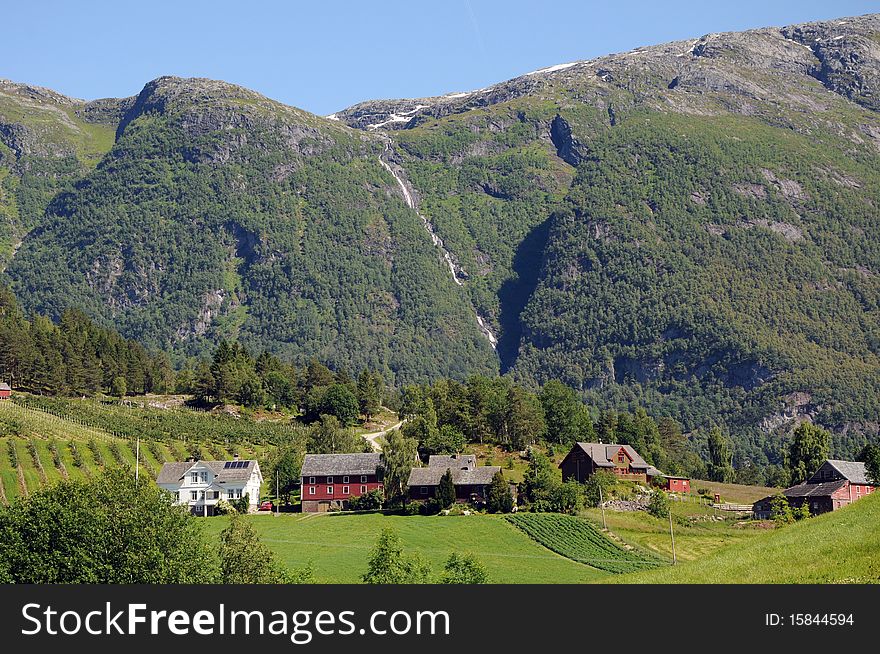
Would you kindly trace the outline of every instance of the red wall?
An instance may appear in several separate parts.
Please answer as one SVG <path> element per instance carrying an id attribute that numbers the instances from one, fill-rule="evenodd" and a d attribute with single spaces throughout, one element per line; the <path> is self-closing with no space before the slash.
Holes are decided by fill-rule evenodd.
<path id="1" fill-rule="evenodd" d="M 690 484 L 689 480 L 684 479 L 667 479 L 667 490 L 674 492 L 681 492 L 685 493 L 690 491 Z"/>
<path id="2" fill-rule="evenodd" d="M 343 483 L 343 475 L 331 476 L 332 482 L 328 483 L 328 476 L 316 476 L 314 484 L 310 483 L 310 477 L 302 477 L 302 500 L 344 500 L 376 489 L 380 489 L 384 486 L 378 480 L 376 475 L 366 475 L 367 482 L 362 484 L 360 475 L 349 475 L 349 483 Z M 343 493 L 343 486 L 348 486 L 349 493 Z M 332 486 L 333 494 L 327 492 L 327 486 Z M 361 491 L 361 486 L 366 486 L 366 491 Z M 315 488 L 315 494 L 310 493 L 311 488 Z"/>

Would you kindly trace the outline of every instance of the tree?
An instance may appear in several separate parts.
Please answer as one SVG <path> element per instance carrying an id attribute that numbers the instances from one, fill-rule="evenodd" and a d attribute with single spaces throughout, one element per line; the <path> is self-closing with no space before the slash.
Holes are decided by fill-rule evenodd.
<path id="1" fill-rule="evenodd" d="M 550 500 L 550 493 L 556 483 L 553 467 L 548 457 L 533 448 L 529 450 L 529 464 L 523 479 L 523 493 L 527 501 L 533 504 L 546 505 Z"/>
<path id="2" fill-rule="evenodd" d="M 237 401 L 243 406 L 253 408 L 261 406 L 265 404 L 266 396 L 262 381 L 254 374 L 248 373 L 241 379 L 236 397 Z"/>
<path id="3" fill-rule="evenodd" d="M 491 513 L 509 513 L 513 510 L 514 504 L 514 500 L 509 484 L 500 471 L 494 474 L 490 485 L 487 492 L 487 510 Z"/>
<path id="4" fill-rule="evenodd" d="M 770 516 L 778 525 L 787 524 L 793 522 L 794 518 L 791 507 L 786 497 L 780 493 L 772 497 L 770 504 Z"/>
<path id="5" fill-rule="evenodd" d="M 857 459 L 865 463 L 866 472 L 866 476 L 869 481 L 875 484 L 880 484 L 880 445 L 869 443 L 863 449 Z"/>
<path id="6" fill-rule="evenodd" d="M 562 483 L 554 482 L 550 490 L 550 510 L 561 513 L 576 514 L 583 503 L 583 492 L 582 485 L 573 479 Z"/>
<path id="7" fill-rule="evenodd" d="M 427 583 L 430 575 L 430 569 L 427 563 L 417 556 L 405 554 L 399 537 L 395 531 L 390 528 L 385 528 L 381 532 L 376 544 L 371 553 L 366 573 L 362 577 L 363 582 L 369 584 L 416 584 Z"/>
<path id="8" fill-rule="evenodd" d="M 351 430 L 343 427 L 335 416 L 325 414 L 320 416 L 319 422 L 311 427 L 308 433 L 308 451 L 312 453 L 330 454 L 335 453 L 354 453 L 363 451 L 367 442 Z"/>
<path id="9" fill-rule="evenodd" d="M 250 506 L 250 500 L 249 493 L 246 493 L 240 498 L 235 499 L 230 502 L 233 507 L 237 512 L 241 514 L 245 514 L 249 512 Z"/>
<path id="10" fill-rule="evenodd" d="M 510 449 L 519 450 L 533 443 L 544 435 L 546 427 L 543 407 L 536 396 L 517 385 L 513 385 L 508 389 L 500 436 L 502 443 Z"/>
<path id="11" fill-rule="evenodd" d="M 720 428 L 716 426 L 710 430 L 708 441 L 708 445 L 710 460 L 707 470 L 710 480 L 725 483 L 729 483 L 733 481 L 735 475 L 732 463 L 733 456 L 729 439 L 724 436 Z"/>
<path id="12" fill-rule="evenodd" d="M 450 424 L 445 424 L 439 429 L 427 430 L 427 435 L 424 441 L 420 440 L 420 450 L 424 455 L 439 454 L 453 454 L 462 452 L 467 444 L 464 434 Z M 415 419 L 415 421 L 425 420 L 420 416 Z"/>
<path id="13" fill-rule="evenodd" d="M 118 376 L 113 378 L 111 385 L 110 394 L 113 396 L 121 399 L 126 396 L 127 390 L 127 384 L 125 378 L 121 376 Z"/>
<path id="14" fill-rule="evenodd" d="M 579 399 L 575 391 L 558 380 L 551 380 L 544 385 L 539 396 L 544 412 L 546 423 L 546 436 L 549 441 L 569 445 L 577 441 L 586 442 L 593 442 L 596 437 L 594 427 L 587 408 Z"/>
<path id="15" fill-rule="evenodd" d="M 611 493 L 617 482 L 617 476 L 612 472 L 603 470 L 599 470 L 587 478 L 583 485 L 584 502 L 585 506 L 593 508 L 598 507 L 603 500 L 606 501 L 610 498 Z"/>
<path id="16" fill-rule="evenodd" d="M 647 508 L 648 513 L 657 518 L 664 518 L 668 516 L 670 509 L 669 499 L 665 492 L 661 490 L 654 490 L 651 494 Z"/>
<path id="17" fill-rule="evenodd" d="M 229 525 L 220 533 L 220 546 L 219 550 L 221 582 L 225 584 L 280 584 L 284 578 L 282 569 L 271 550 L 261 541 L 249 521 L 234 513 L 232 513 Z"/>
<path id="18" fill-rule="evenodd" d="M 444 566 L 444 572 L 441 578 L 441 583 L 446 584 L 483 584 L 488 583 L 488 575 L 482 563 L 473 555 L 469 553 L 464 554 L 460 554 L 453 552 L 447 560 Z"/>
<path id="19" fill-rule="evenodd" d="M 0 581 L 15 583 L 185 584 L 215 582 L 217 575 L 217 557 L 201 532 L 199 522 L 182 507 L 175 504 L 173 496 L 142 477 L 138 484 L 132 472 L 112 469 L 85 481 L 62 481 L 0 510 Z"/>
<path id="20" fill-rule="evenodd" d="M 455 503 L 456 495 L 451 470 L 447 469 L 445 473 L 441 476 L 438 487 L 437 495 L 437 499 L 440 509 L 446 509 L 450 507 Z"/>
<path id="21" fill-rule="evenodd" d="M 361 372 L 358 378 L 357 385 L 357 399 L 360 411 L 368 421 L 378 413 L 381 408 L 384 391 L 384 381 L 379 374 L 366 369 Z"/>
<path id="22" fill-rule="evenodd" d="M 357 421 L 359 411 L 357 399 L 347 384 L 334 384 L 327 389 L 323 395 L 320 405 L 320 413 L 335 416 L 343 426 L 349 426 L 355 424 Z"/>
<path id="23" fill-rule="evenodd" d="M 275 489 L 277 480 L 278 490 L 285 502 L 289 503 L 291 494 L 299 483 L 302 463 L 304 454 L 298 446 L 287 445 L 277 449 L 272 463 L 269 477 L 266 481 L 271 489 Z"/>
<path id="24" fill-rule="evenodd" d="M 411 470 L 418 457 L 418 443 L 414 439 L 408 438 L 399 430 L 393 430 L 387 436 L 382 448 L 384 463 L 384 485 L 386 501 L 392 504 L 401 500 L 407 495 L 407 484 Z"/>
<path id="25" fill-rule="evenodd" d="M 809 422 L 802 422 L 795 430 L 790 444 L 786 452 L 785 463 L 790 475 L 790 482 L 794 485 L 804 482 L 822 465 L 829 455 L 831 444 L 831 433 Z"/>

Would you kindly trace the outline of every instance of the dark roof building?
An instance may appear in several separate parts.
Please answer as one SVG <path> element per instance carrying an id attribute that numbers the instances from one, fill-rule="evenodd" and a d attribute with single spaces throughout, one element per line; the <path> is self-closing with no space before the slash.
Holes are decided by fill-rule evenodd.
<path id="1" fill-rule="evenodd" d="M 576 442 L 559 466 L 562 471 L 563 482 L 572 479 L 582 483 L 590 476 L 601 470 L 612 472 L 622 479 L 651 483 L 654 478 L 663 478 L 666 491 L 690 492 L 690 480 L 686 477 L 667 475 L 645 461 L 639 453 L 630 445 L 581 442 Z"/>
<path id="2" fill-rule="evenodd" d="M 382 453 L 355 453 L 353 454 L 306 454 L 302 466 L 302 476 L 353 475 L 376 474 L 382 465 Z"/>
<path id="3" fill-rule="evenodd" d="M 429 457 L 428 467 L 412 468 L 408 482 L 410 500 L 427 500 L 436 494 L 442 476 L 449 470 L 456 490 L 456 502 L 485 502 L 488 487 L 495 474 L 502 470 L 497 466 L 478 466 L 474 455 L 455 454 L 451 455 L 433 455 Z"/>
<path id="4" fill-rule="evenodd" d="M 864 463 L 840 460 L 828 460 L 805 482 L 784 490 L 782 494 L 793 508 L 798 508 L 806 504 L 814 515 L 835 510 L 847 505 L 873 492 L 877 486 L 868 480 Z M 753 504 L 753 512 L 758 519 L 768 519 L 772 517 L 771 503 L 774 496 L 768 496 Z"/>

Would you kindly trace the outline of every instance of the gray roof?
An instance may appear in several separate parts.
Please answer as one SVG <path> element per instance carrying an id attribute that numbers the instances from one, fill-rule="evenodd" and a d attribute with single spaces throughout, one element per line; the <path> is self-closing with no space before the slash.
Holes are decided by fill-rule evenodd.
<path id="1" fill-rule="evenodd" d="M 462 468 L 466 467 L 471 468 L 477 467 L 476 456 L 471 454 L 454 454 L 450 455 L 429 455 L 428 467 L 441 467 L 444 471 L 448 468 L 452 469 L 457 467 Z"/>
<path id="2" fill-rule="evenodd" d="M 839 480 L 830 482 L 816 483 L 804 483 L 787 489 L 782 493 L 787 497 L 822 497 L 829 496 L 838 490 L 846 486 L 846 480 Z"/>
<path id="3" fill-rule="evenodd" d="M 630 466 L 634 468 L 646 470 L 651 467 L 630 445 L 620 444 L 610 444 L 579 442 L 575 445 L 580 447 L 587 456 L 591 457 L 597 467 L 614 467 L 613 459 L 622 447 L 629 456 L 631 460 Z"/>
<path id="4" fill-rule="evenodd" d="M 188 471 L 197 465 L 201 464 L 211 470 L 215 476 L 213 482 L 222 484 L 223 483 L 247 482 L 257 466 L 257 460 L 233 460 L 244 465 L 240 467 L 233 467 L 227 466 L 232 461 L 201 461 L 169 462 L 164 464 L 157 478 L 157 484 L 174 484 L 180 482 Z"/>
<path id="5" fill-rule="evenodd" d="M 502 469 L 498 466 L 478 466 L 466 469 L 442 467 L 438 465 L 432 465 L 427 467 L 412 468 L 408 482 L 408 486 L 435 486 L 439 484 L 441 477 L 445 474 L 447 469 L 451 471 L 453 483 L 455 485 L 487 485 L 491 484 L 493 476 Z"/>
<path id="6" fill-rule="evenodd" d="M 377 475 L 382 465 L 382 453 L 356 453 L 354 454 L 307 454 L 304 459 L 301 472 L 302 476 L 364 475 Z"/>
<path id="7" fill-rule="evenodd" d="M 0 390 L 11 390 L 11 388 L 8 383 L 4 382 L 0 382 Z"/>
<path id="8" fill-rule="evenodd" d="M 866 468 L 864 462 L 856 462 L 840 460 L 830 460 L 826 461 L 839 472 L 843 478 L 853 483 L 865 484 L 869 484 L 866 474 Z"/>

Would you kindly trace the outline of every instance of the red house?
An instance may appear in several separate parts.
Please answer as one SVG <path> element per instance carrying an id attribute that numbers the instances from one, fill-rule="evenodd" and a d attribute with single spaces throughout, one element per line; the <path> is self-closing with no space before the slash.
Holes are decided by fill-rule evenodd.
<path id="1" fill-rule="evenodd" d="M 793 508 L 798 508 L 805 504 L 809 506 L 811 514 L 815 515 L 835 510 L 847 505 L 875 491 L 878 486 L 868 481 L 864 463 L 838 460 L 827 460 L 812 476 L 803 483 L 787 489 L 782 493 Z M 757 519 L 768 519 L 772 517 L 771 504 L 773 497 L 769 496 L 760 500 L 753 505 L 753 512 Z"/>
<path id="2" fill-rule="evenodd" d="M 0 400 L 7 399 L 11 397 L 11 388 L 8 384 L 4 382 L 0 382 Z"/>
<path id="3" fill-rule="evenodd" d="M 370 491 L 383 488 L 383 462 L 381 453 L 360 453 L 356 454 L 307 454 L 304 459 L 301 471 L 302 512 L 322 512 L 338 509 L 346 509 L 351 498 L 362 495 Z"/>

